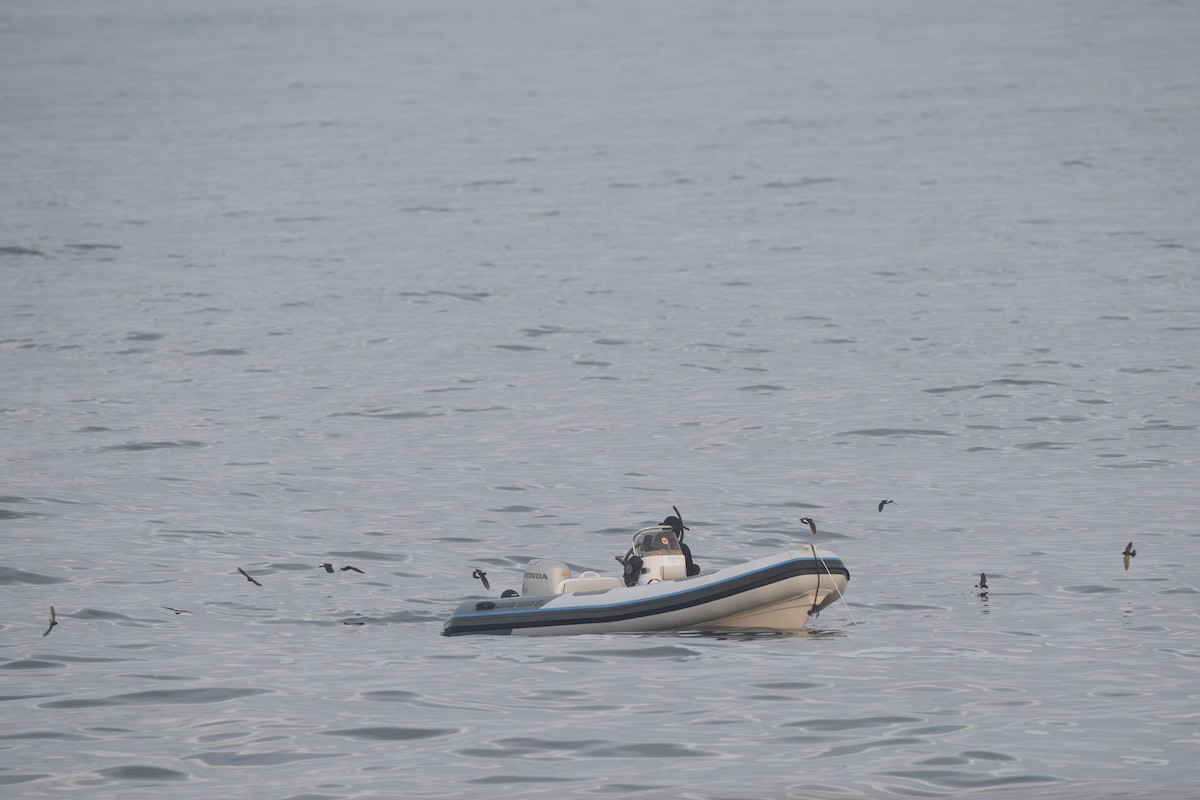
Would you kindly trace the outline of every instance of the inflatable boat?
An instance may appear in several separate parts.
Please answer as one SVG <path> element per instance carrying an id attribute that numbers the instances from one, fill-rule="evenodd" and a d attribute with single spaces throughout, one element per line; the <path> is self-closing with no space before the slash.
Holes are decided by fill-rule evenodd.
<path id="1" fill-rule="evenodd" d="M 702 572 L 692 560 L 690 549 L 682 542 L 684 527 L 679 517 L 668 517 L 661 525 L 638 530 L 625 557 L 616 557 L 625 569 L 623 577 L 603 576 L 589 570 L 573 577 L 565 563 L 537 558 L 525 567 L 521 593 L 509 589 L 498 599 L 468 600 L 459 605 L 444 625 L 443 635 L 487 634 L 532 636 L 734 628 L 738 629 L 801 630 L 809 618 L 843 596 L 850 573 L 837 555 L 812 545 L 712 571 Z"/>

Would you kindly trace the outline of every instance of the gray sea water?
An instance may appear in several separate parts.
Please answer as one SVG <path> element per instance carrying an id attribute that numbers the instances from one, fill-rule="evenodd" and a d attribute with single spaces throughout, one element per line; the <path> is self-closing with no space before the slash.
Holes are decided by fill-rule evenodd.
<path id="1" fill-rule="evenodd" d="M 1189 797 L 1200 747 L 1200 536 L 1197 532 L 1200 317 L 1200 8 L 1194 2 L 1084 0 L 788 2 L 507 2 L 9 0 L 0 7 L 0 778 L 9 798 L 725 798 Z M 681 508 L 698 562 L 711 568 L 810 542 L 803 515 L 852 571 L 847 596 L 799 636 L 683 633 L 533 639 L 439 635 L 455 604 L 516 585 L 525 560 L 543 556 L 610 573 L 635 529 L 659 520 Z M 487 570 L 490 593 L 469 575 Z"/>

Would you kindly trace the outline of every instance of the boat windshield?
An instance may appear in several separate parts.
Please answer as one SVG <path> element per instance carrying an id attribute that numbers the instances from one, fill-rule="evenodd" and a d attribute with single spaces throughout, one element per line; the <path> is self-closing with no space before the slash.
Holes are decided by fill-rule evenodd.
<path id="1" fill-rule="evenodd" d="M 634 548 L 642 555 L 650 553 L 676 553 L 681 552 L 680 544 L 674 532 L 669 527 L 654 527 L 639 531 L 634 538 Z"/>

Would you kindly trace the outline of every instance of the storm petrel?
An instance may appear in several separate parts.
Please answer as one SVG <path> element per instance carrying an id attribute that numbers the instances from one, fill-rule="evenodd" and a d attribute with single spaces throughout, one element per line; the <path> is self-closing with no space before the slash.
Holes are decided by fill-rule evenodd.
<path id="1" fill-rule="evenodd" d="M 263 585 L 260 583 L 239 567 L 237 570 L 240 573 L 250 582 L 256 585 L 261 587 Z"/>
<path id="2" fill-rule="evenodd" d="M 1124 558 L 1123 561 L 1126 572 L 1129 568 L 1131 558 L 1136 556 L 1137 552 L 1133 549 L 1132 542 L 1129 542 L 1123 553 Z"/>
<path id="3" fill-rule="evenodd" d="M 490 590 L 490 584 L 486 576 L 486 573 L 482 570 L 477 568 L 472 572 L 472 577 L 479 579 L 482 583 L 485 590 Z"/>

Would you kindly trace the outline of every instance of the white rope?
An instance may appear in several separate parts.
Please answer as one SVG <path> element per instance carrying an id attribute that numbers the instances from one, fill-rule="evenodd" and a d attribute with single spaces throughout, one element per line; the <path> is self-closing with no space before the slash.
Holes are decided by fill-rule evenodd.
<path id="1" fill-rule="evenodd" d="M 842 602 L 853 623 L 857 628 L 858 624 L 844 598 L 844 593 L 839 590 L 839 598 Z M 815 558 L 820 561 L 825 568 L 830 577 L 833 578 L 832 574 L 823 558 L 818 555 L 815 544 L 810 544 Z"/>

